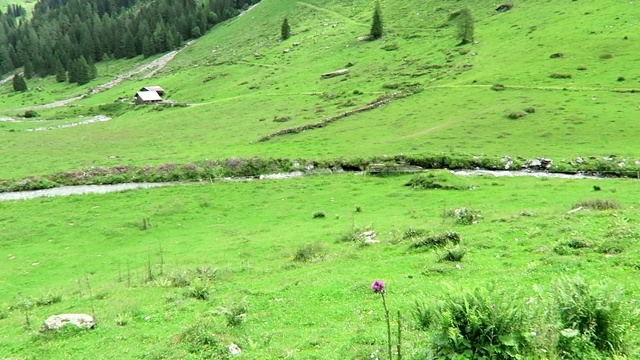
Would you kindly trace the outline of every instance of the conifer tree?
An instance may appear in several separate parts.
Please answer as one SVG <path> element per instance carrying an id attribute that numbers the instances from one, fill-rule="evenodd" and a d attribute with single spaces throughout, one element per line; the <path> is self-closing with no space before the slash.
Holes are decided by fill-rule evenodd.
<path id="1" fill-rule="evenodd" d="M 89 57 L 87 61 L 89 72 L 89 77 L 91 80 L 97 78 L 98 74 L 96 66 L 94 61 L 93 58 Z"/>
<path id="2" fill-rule="evenodd" d="M 381 11 L 379 2 L 376 2 L 376 5 L 373 16 L 372 25 L 371 29 L 370 34 L 371 39 L 378 39 L 382 37 L 383 33 L 383 25 Z"/>
<path id="3" fill-rule="evenodd" d="M 14 69 L 14 66 L 10 57 L 9 53 L 7 49 L 3 44 L 1 47 L 0 45 L 0 74 L 4 74 Z"/>
<path id="4" fill-rule="evenodd" d="M 89 65 L 83 55 L 76 61 L 76 65 L 75 67 L 77 72 L 75 79 L 78 85 L 83 85 L 87 83 L 91 80 L 91 70 Z"/>
<path id="5" fill-rule="evenodd" d="M 64 68 L 59 60 L 56 60 L 55 69 L 56 74 L 55 72 L 56 81 L 59 82 L 65 82 L 67 79 L 67 75 Z"/>
<path id="6" fill-rule="evenodd" d="M 26 60 L 23 66 L 24 77 L 28 79 L 30 79 L 33 77 L 34 73 L 34 67 L 31 61 L 30 60 Z"/>
<path id="7" fill-rule="evenodd" d="M 27 90 L 27 85 L 24 79 L 20 74 L 15 74 L 12 80 L 12 83 L 14 91 L 18 91 L 23 92 Z"/>
<path id="8" fill-rule="evenodd" d="M 290 24 L 289 26 L 288 18 L 285 17 L 282 23 L 281 28 L 281 38 L 282 40 L 286 40 L 290 37 L 291 33 Z"/>
<path id="9" fill-rule="evenodd" d="M 474 36 L 474 20 L 472 16 L 471 12 L 468 8 L 464 8 L 460 13 L 458 17 L 458 36 L 460 40 L 460 45 L 467 44 L 473 42 Z"/>

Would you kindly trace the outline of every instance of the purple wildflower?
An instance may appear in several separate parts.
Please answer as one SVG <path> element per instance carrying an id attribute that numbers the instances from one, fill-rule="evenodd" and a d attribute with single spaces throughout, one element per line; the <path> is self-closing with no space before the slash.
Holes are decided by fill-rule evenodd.
<path id="1" fill-rule="evenodd" d="M 375 280 L 371 286 L 372 291 L 373 291 L 376 293 L 383 293 L 384 291 L 385 283 L 381 280 Z"/>

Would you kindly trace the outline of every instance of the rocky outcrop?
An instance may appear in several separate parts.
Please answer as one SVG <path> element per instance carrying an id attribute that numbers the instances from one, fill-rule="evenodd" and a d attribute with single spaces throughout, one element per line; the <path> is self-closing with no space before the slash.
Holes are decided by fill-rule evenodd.
<path id="1" fill-rule="evenodd" d="M 83 329 L 91 329 L 95 327 L 95 320 L 92 315 L 84 314 L 60 314 L 56 315 L 53 315 L 46 319 L 42 325 L 40 329 L 41 332 L 51 331 L 55 331 L 60 329 L 68 325 L 72 325 L 78 328 Z"/>

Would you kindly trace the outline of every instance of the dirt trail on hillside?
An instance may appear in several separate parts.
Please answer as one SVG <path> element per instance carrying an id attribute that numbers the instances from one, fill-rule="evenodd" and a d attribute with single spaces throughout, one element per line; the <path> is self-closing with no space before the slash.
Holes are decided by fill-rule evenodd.
<path id="1" fill-rule="evenodd" d="M 115 77 L 114 79 L 104 84 L 99 85 L 91 89 L 89 93 L 52 103 L 22 108 L 17 110 L 32 110 L 54 108 L 64 106 L 75 101 L 85 98 L 90 95 L 96 94 L 114 87 L 126 80 L 134 76 L 149 71 L 141 78 L 147 79 L 152 77 L 161 70 L 179 53 L 195 42 L 195 40 L 187 42 L 182 48 L 170 52 L 157 59 L 152 61 L 126 73 Z"/>

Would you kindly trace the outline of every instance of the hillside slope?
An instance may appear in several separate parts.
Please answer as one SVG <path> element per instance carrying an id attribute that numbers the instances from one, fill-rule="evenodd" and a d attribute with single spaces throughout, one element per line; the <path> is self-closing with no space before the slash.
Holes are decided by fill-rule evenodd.
<path id="1" fill-rule="evenodd" d="M 378 41 L 358 40 L 369 32 L 372 7 L 368 1 L 264 1 L 242 16 L 222 24 L 181 53 L 163 71 L 151 79 L 132 81 L 61 108 L 38 111 L 43 119 L 63 118 L 57 122 L 76 122 L 78 116 L 109 115 L 115 100 L 131 96 L 139 88 L 151 83 L 167 88 L 169 99 L 194 105 L 186 108 L 121 107 L 110 122 L 51 131 L 25 132 L 25 123 L 2 123 L 3 140 L 0 150 L 11 155 L 0 179 L 96 165 L 159 163 L 239 156 L 306 157 L 318 158 L 446 151 L 532 157 L 568 158 L 617 154 L 638 158 L 633 135 L 637 130 L 638 94 L 640 75 L 634 67 L 637 56 L 637 5 L 631 2 L 603 5 L 596 1 L 567 2 L 529 1 L 516 4 L 512 10 L 496 14 L 494 1 L 443 3 L 436 1 L 381 1 L 385 35 Z M 410 88 L 414 95 L 394 101 L 390 105 L 349 117 L 320 129 L 258 143 L 258 138 L 285 128 L 312 123 L 365 105 L 385 95 L 405 90 Z M 475 19 L 475 43 L 458 47 L 455 12 L 468 5 Z M 31 93 L 15 95 L 5 87 L 1 95 L 12 108 L 1 112 L 14 118 L 21 108 L 45 98 Z M 293 31 L 290 40 L 279 40 L 281 20 L 288 16 Z M 348 75 L 322 80 L 320 74 L 348 67 Z M 44 93 L 68 92 L 64 85 L 46 84 Z M 513 121 L 507 115 L 526 111 L 534 112 Z M 491 91 L 494 84 L 505 85 L 506 91 Z"/>

